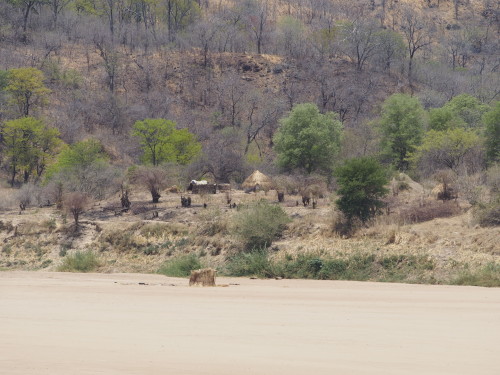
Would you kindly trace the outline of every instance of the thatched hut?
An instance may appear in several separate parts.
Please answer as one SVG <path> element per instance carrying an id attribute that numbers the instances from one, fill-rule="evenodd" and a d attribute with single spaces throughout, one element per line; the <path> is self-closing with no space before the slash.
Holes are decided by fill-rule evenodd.
<path id="1" fill-rule="evenodd" d="M 249 191 L 268 190 L 273 189 L 273 182 L 269 177 L 257 170 L 256 169 L 242 184 L 242 188 Z"/>

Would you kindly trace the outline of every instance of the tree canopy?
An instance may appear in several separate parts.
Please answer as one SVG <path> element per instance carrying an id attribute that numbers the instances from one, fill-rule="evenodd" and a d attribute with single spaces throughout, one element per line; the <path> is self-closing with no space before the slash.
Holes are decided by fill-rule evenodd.
<path id="1" fill-rule="evenodd" d="M 450 169 L 457 173 L 460 167 L 465 167 L 469 170 L 476 165 L 480 165 L 482 160 L 481 156 L 482 140 L 474 130 L 458 128 L 441 131 L 431 130 L 425 134 L 422 144 L 418 146 L 414 157 L 421 169 L 429 174 L 436 170 L 443 169 Z"/>
<path id="2" fill-rule="evenodd" d="M 500 161 L 500 101 L 497 101 L 493 107 L 489 112 L 485 113 L 482 119 L 483 122 L 486 127 L 485 129 L 486 145 L 486 155 L 489 162 L 496 162 Z"/>
<path id="3" fill-rule="evenodd" d="M 346 216 L 350 224 L 355 217 L 364 222 L 375 215 L 383 205 L 382 198 L 389 192 L 386 188 L 388 181 L 385 170 L 375 159 L 367 157 L 348 159 L 344 164 L 336 169 L 334 174 L 337 179 L 338 188 L 337 192 L 341 197 L 335 201 L 337 206 Z"/>
<path id="4" fill-rule="evenodd" d="M 394 94 L 385 101 L 382 108 L 382 116 L 380 122 L 380 127 L 382 138 L 382 153 L 399 171 L 406 171 L 409 167 L 409 158 L 411 154 L 421 142 L 424 131 L 426 113 L 418 99 L 405 94 Z"/>
<path id="5" fill-rule="evenodd" d="M 144 119 L 146 120 L 136 122 L 133 127 L 133 135 L 138 137 L 143 149 L 143 155 L 142 159 L 144 163 L 156 166 L 162 163 L 169 162 L 173 162 L 183 165 L 187 164 L 195 158 L 201 152 L 201 145 L 195 138 L 194 134 L 190 133 L 187 129 L 176 129 L 176 125 L 173 121 L 162 119 Z"/>
<path id="6" fill-rule="evenodd" d="M 44 86 L 44 73 L 35 68 L 18 68 L 8 70 L 8 84 L 5 89 L 10 96 L 10 101 L 18 107 L 19 113 L 22 116 L 29 116 L 34 106 L 46 104 L 45 103 L 50 90 Z"/>
<path id="7" fill-rule="evenodd" d="M 28 182 L 31 176 L 35 176 L 36 179 L 40 178 L 47 166 L 53 159 L 63 144 L 59 137 L 59 132 L 57 129 L 48 127 L 43 121 L 32 117 L 26 117 L 5 122 L 2 132 L 5 149 L 5 154 L 11 173 L 11 184 L 14 185 L 17 174 L 22 173 L 24 182 Z"/>
<path id="8" fill-rule="evenodd" d="M 299 169 L 303 169 L 308 173 L 317 172 L 326 172 L 331 171 L 335 158 L 339 151 L 342 131 L 342 126 L 340 122 L 332 112 L 321 114 L 315 104 L 309 103 L 295 105 L 289 116 L 284 118 L 280 121 L 281 125 L 274 138 L 274 145 L 278 157 L 277 161 L 279 166 L 286 170 Z"/>

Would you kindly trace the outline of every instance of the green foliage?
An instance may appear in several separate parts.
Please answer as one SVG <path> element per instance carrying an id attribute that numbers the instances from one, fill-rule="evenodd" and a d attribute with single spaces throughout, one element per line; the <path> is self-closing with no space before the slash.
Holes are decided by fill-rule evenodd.
<path id="1" fill-rule="evenodd" d="M 10 69 L 8 76 L 8 84 L 5 89 L 10 97 L 10 102 L 18 107 L 20 116 L 29 116 L 30 112 L 34 106 L 40 106 L 45 104 L 50 90 L 43 84 L 44 78 L 43 72 L 35 68 L 18 68 L 16 69 Z"/>
<path id="2" fill-rule="evenodd" d="M 492 163 L 500 161 L 500 101 L 497 101 L 493 107 L 490 111 L 484 114 L 482 120 L 485 126 L 486 150 L 486 154 L 488 162 Z"/>
<path id="3" fill-rule="evenodd" d="M 58 268 L 58 272 L 84 272 L 82 273 L 90 272 L 96 270 L 100 266 L 100 262 L 98 257 L 92 251 L 88 250 L 89 251 L 78 251 L 71 255 L 66 256 L 63 260 L 62 264 Z"/>
<path id="4" fill-rule="evenodd" d="M 467 161 L 467 157 L 480 149 L 482 145 L 482 140 L 473 129 L 455 128 L 442 131 L 431 130 L 425 134 L 422 144 L 418 146 L 415 153 L 412 157 L 421 168 L 428 169 L 429 174 L 439 169 L 448 168 L 455 171 Z"/>
<path id="5" fill-rule="evenodd" d="M 5 148 L 5 154 L 11 173 L 11 184 L 14 184 L 15 178 L 19 173 L 23 173 L 24 182 L 28 182 L 29 178 L 33 175 L 38 179 L 42 175 L 46 168 L 52 161 L 63 144 L 59 137 L 59 131 L 54 128 L 50 128 L 41 121 L 32 117 L 26 117 L 15 120 L 7 121 L 4 126 L 2 132 Z"/>
<path id="6" fill-rule="evenodd" d="M 175 277 L 189 277 L 192 270 L 196 270 L 202 268 L 200 260 L 196 254 L 189 254 L 174 258 L 165 262 L 157 272 L 166 276 Z"/>
<path id="7" fill-rule="evenodd" d="M 281 125 L 274 138 L 275 150 L 278 155 L 278 163 L 283 169 L 290 170 L 296 168 L 303 169 L 309 173 L 316 171 L 327 172 L 331 170 L 335 157 L 339 151 L 342 130 L 342 126 L 333 113 L 329 112 L 325 114 L 321 114 L 315 104 L 309 103 L 297 105 L 293 108 L 289 116 L 280 121 Z"/>
<path id="8" fill-rule="evenodd" d="M 91 138 L 87 139 L 87 140 L 75 143 L 68 147 L 64 148 L 58 156 L 57 161 L 50 169 L 50 174 L 61 172 L 70 173 L 74 171 L 82 170 L 98 164 L 106 163 L 108 161 L 108 157 L 102 145 L 98 140 Z"/>
<path id="9" fill-rule="evenodd" d="M 382 108 L 382 114 L 380 122 L 380 129 L 382 136 L 382 152 L 393 164 L 399 171 L 406 171 L 409 166 L 409 156 L 421 142 L 424 130 L 426 114 L 421 104 L 417 99 L 405 94 L 395 94 L 386 99 Z"/>
<path id="10" fill-rule="evenodd" d="M 82 192 L 97 199 L 101 199 L 105 197 L 107 192 L 114 188 L 113 182 L 119 172 L 108 164 L 108 157 L 102 145 L 98 140 L 92 139 L 88 139 L 64 148 L 57 157 L 57 161 L 47 170 L 47 181 L 52 181 L 61 183 L 66 190 Z"/>
<path id="11" fill-rule="evenodd" d="M 234 276 L 238 277 L 245 276 L 254 276 L 264 278 L 272 277 L 276 276 L 273 265 L 268 256 L 267 250 L 262 248 L 257 248 L 252 251 L 247 253 L 239 253 L 229 258 L 224 272 L 229 276 Z"/>
<path id="12" fill-rule="evenodd" d="M 430 109 L 429 114 L 429 129 L 437 131 L 443 131 L 461 126 L 463 126 L 463 123 L 459 117 L 454 114 L 451 108 L 447 107 L 440 108 L 436 108 Z"/>
<path id="13" fill-rule="evenodd" d="M 147 119 L 135 122 L 132 135 L 139 137 L 141 145 L 143 146 L 143 162 L 156 166 L 162 163 L 173 162 L 183 165 L 187 164 L 195 158 L 201 151 L 201 145 L 195 138 L 195 136 L 186 129 L 176 129 L 176 125 L 173 121 L 162 119 Z"/>
<path id="14" fill-rule="evenodd" d="M 472 271 L 468 270 L 463 272 L 458 276 L 452 280 L 451 284 L 458 285 L 467 285 L 487 287 L 500 287 L 500 265 L 492 262 L 481 268 Z"/>
<path id="15" fill-rule="evenodd" d="M 8 71 L 0 70 L 0 91 L 2 91 L 7 87 L 8 83 Z"/>
<path id="16" fill-rule="evenodd" d="M 337 207 L 346 215 L 349 224 L 353 218 L 357 218 L 364 222 L 376 214 L 383 205 L 381 199 L 389 192 L 385 187 L 388 183 L 386 172 L 380 164 L 374 159 L 364 157 L 347 160 L 342 167 L 335 169 L 335 175 L 337 179 L 338 188 L 337 193 L 341 196 L 336 202 Z"/>
<path id="17" fill-rule="evenodd" d="M 246 250 L 250 250 L 258 248 L 264 248 L 270 246 L 273 240 L 277 239 L 282 233 L 290 219 L 281 206 L 270 204 L 263 200 L 257 203 L 240 209 L 234 217 L 232 230 L 235 235 L 241 239 Z"/>
<path id="18" fill-rule="evenodd" d="M 254 276 L 264 278 L 280 277 L 292 279 L 351 280 L 364 281 L 369 280 L 391 282 L 429 282 L 431 278 L 426 274 L 434 269 L 434 262 L 426 256 L 405 255 L 401 254 L 378 257 L 372 254 L 362 253 L 336 258 L 305 253 L 272 260 L 268 251 L 264 249 L 258 249 L 248 253 L 240 253 L 229 258 L 223 272 L 229 276 Z"/>
<path id="19" fill-rule="evenodd" d="M 429 110 L 429 129 L 431 130 L 442 131 L 457 128 L 475 128 L 481 125 L 481 118 L 485 112 L 491 108 L 487 105 L 483 104 L 476 98 L 467 94 L 461 94 L 453 98 L 442 107 Z"/>
<path id="20" fill-rule="evenodd" d="M 443 110 L 449 110 L 457 119 L 458 124 L 457 125 L 469 128 L 474 128 L 480 126 L 481 122 L 481 118 L 485 112 L 487 112 L 490 108 L 488 105 L 481 103 L 479 99 L 467 94 L 463 94 L 456 96 L 443 106 Z"/>

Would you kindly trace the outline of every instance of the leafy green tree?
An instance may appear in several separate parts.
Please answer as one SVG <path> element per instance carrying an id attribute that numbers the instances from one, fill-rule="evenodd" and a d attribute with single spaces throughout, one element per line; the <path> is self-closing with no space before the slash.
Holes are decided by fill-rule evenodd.
<path id="1" fill-rule="evenodd" d="M 57 129 L 48 127 L 40 120 L 30 117 L 26 117 L 14 120 L 7 121 L 2 131 L 5 149 L 5 153 L 11 172 L 11 185 L 14 185 L 17 174 L 22 172 L 24 182 L 27 182 L 33 174 L 38 179 L 43 173 L 63 144 L 59 137 L 59 132 Z"/>
<path id="2" fill-rule="evenodd" d="M 331 170 L 335 157 L 339 152 L 342 130 L 342 126 L 333 113 L 329 112 L 325 114 L 321 114 L 315 104 L 309 103 L 295 105 L 288 117 L 281 119 L 281 125 L 274 138 L 275 151 L 278 155 L 277 163 L 284 169 L 289 170 L 296 168 L 303 169 L 309 174 L 316 171 L 322 171 L 327 172 Z"/>
<path id="3" fill-rule="evenodd" d="M 450 169 L 458 173 L 458 169 L 463 166 L 469 170 L 476 166 L 480 166 L 482 159 L 481 154 L 482 140 L 474 130 L 458 128 L 441 131 L 430 130 L 426 133 L 420 146 L 418 146 L 413 157 L 425 174 L 429 175 L 439 169 Z"/>
<path id="4" fill-rule="evenodd" d="M 344 164 L 336 169 L 334 174 L 337 179 L 338 188 L 337 192 L 341 197 L 335 201 L 336 205 L 344 214 L 350 226 L 354 218 L 358 218 L 363 222 L 365 222 L 376 214 L 383 205 L 382 199 L 388 192 L 385 186 L 389 183 L 386 172 L 383 168 L 376 160 L 367 157 L 348 159 Z"/>
<path id="5" fill-rule="evenodd" d="M 458 127 L 463 125 L 463 123 L 459 117 L 453 113 L 452 109 L 448 107 L 443 107 L 441 108 L 433 108 L 429 110 L 429 130 L 442 131 L 449 129 Z"/>
<path id="6" fill-rule="evenodd" d="M 105 197 L 108 192 L 112 193 L 116 190 L 118 186 L 115 182 L 119 172 L 108 163 L 109 158 L 102 145 L 98 140 L 92 139 L 88 139 L 77 143 L 63 149 L 58 156 L 56 162 L 51 166 L 47 172 L 47 180 L 60 184 L 67 190 L 80 192 L 97 199 L 101 199 Z"/>
<path id="7" fill-rule="evenodd" d="M 176 125 L 173 121 L 162 119 L 144 119 L 146 120 L 136 122 L 133 127 L 133 135 L 139 137 L 141 145 L 143 146 L 143 162 L 151 164 L 154 166 L 167 162 L 173 162 L 184 165 L 193 160 L 201 152 L 201 145 L 195 138 L 195 136 L 186 129 L 176 129 Z"/>
<path id="8" fill-rule="evenodd" d="M 405 94 L 394 94 L 385 100 L 382 109 L 382 114 L 380 122 L 380 129 L 382 137 L 382 151 L 385 157 L 389 159 L 398 170 L 404 171 L 408 169 L 409 165 L 409 156 L 421 142 L 424 131 L 426 113 L 418 99 Z"/>
<path id="9" fill-rule="evenodd" d="M 444 105 L 442 109 L 448 110 L 452 113 L 458 126 L 469 128 L 474 128 L 481 125 L 481 119 L 484 113 L 490 109 L 489 105 L 484 104 L 478 99 L 468 94 L 462 94 L 452 98 L 449 102 Z"/>
<path id="10" fill-rule="evenodd" d="M 483 115 L 482 121 L 486 127 L 485 131 L 486 143 L 486 154 L 488 161 L 492 163 L 500 161 L 500 101 L 497 101 L 491 110 Z"/>
<path id="11" fill-rule="evenodd" d="M 5 89 L 9 95 L 12 103 L 18 107 L 20 116 L 29 116 L 32 107 L 45 104 L 47 96 L 51 91 L 43 84 L 44 78 L 43 72 L 35 68 L 18 68 L 8 70 L 8 84 Z"/>

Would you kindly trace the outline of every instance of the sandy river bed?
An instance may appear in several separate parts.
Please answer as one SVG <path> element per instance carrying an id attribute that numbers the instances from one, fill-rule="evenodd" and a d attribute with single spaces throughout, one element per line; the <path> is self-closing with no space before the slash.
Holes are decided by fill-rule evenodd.
<path id="1" fill-rule="evenodd" d="M 80 274 L 21 272 L 0 272 L 0 374 L 10 375 L 21 374 L 79 375 L 84 374 L 219 374 L 455 374 L 500 374 L 500 289 L 329 281 L 218 279 L 218 283 L 229 286 L 212 288 L 189 288 L 186 280 L 153 275 L 127 274 Z"/>

